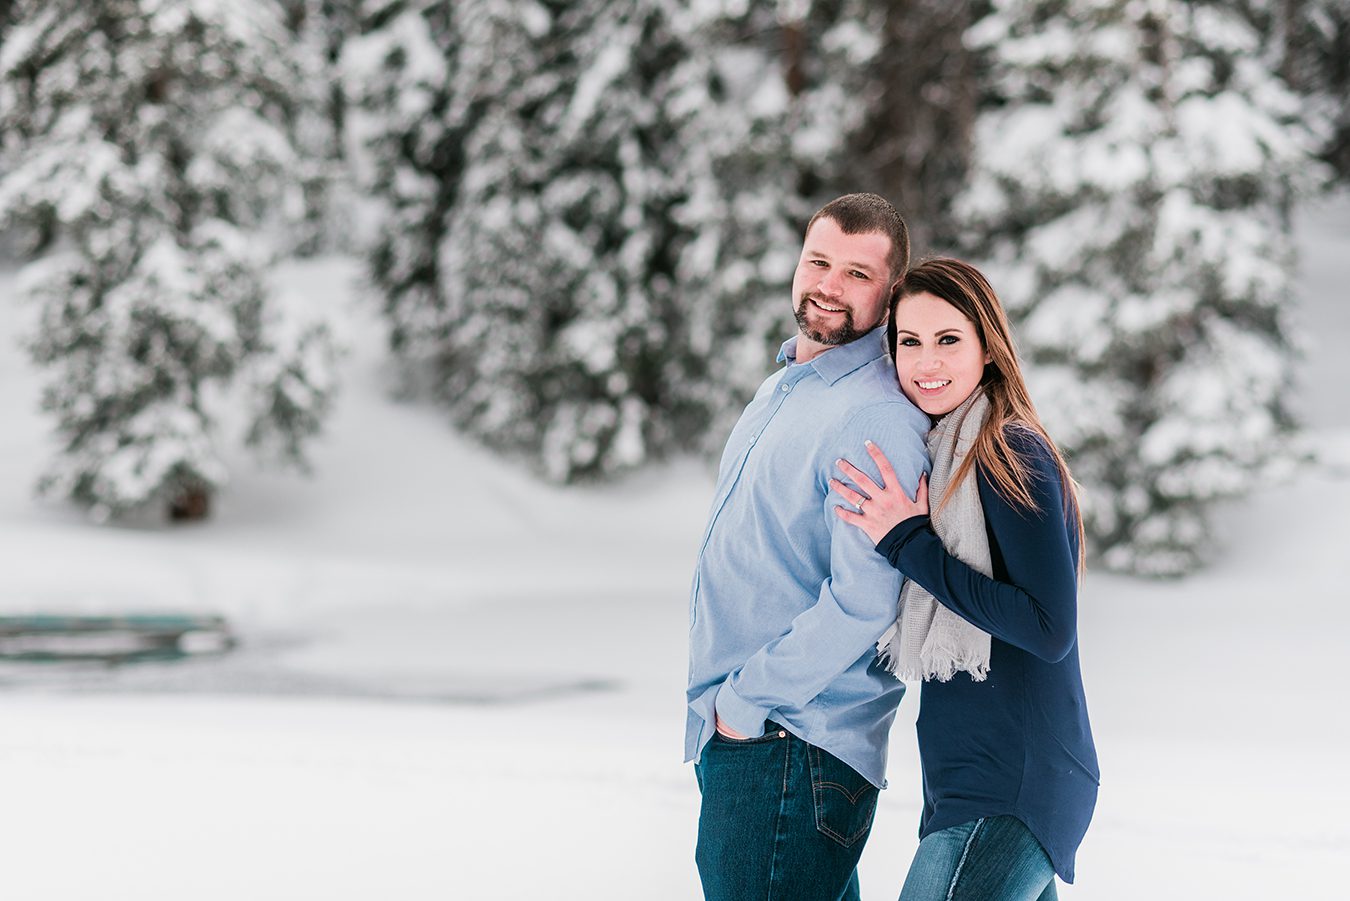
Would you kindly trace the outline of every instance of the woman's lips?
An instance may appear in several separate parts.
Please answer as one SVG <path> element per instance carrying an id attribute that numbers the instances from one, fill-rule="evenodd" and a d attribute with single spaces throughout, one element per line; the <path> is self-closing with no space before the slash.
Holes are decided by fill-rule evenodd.
<path id="1" fill-rule="evenodd" d="M 914 383 L 919 392 L 923 396 L 933 396 L 939 394 L 951 384 L 951 380 L 943 379 L 915 379 Z"/>

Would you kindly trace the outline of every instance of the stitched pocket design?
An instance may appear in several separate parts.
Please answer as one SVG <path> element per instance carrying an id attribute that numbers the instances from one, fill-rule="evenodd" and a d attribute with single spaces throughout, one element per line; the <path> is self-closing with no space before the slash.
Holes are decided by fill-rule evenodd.
<path id="1" fill-rule="evenodd" d="M 868 834 L 874 818 L 879 790 L 849 766 L 822 749 L 808 745 L 808 757 L 810 768 L 817 830 L 845 847 L 850 847 Z"/>

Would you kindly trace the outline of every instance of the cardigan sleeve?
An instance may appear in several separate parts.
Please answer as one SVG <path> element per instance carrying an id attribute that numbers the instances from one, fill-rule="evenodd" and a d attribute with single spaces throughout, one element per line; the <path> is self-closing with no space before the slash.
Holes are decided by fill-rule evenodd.
<path id="1" fill-rule="evenodd" d="M 876 547 L 893 565 L 931 593 L 938 601 L 968 621 L 1001 640 L 1054 663 L 1067 655 L 1076 642 L 1077 567 L 1076 532 L 1066 520 L 1063 492 L 1058 470 L 1049 449 L 1038 436 L 1018 431 L 1009 434 L 1010 442 L 1031 470 L 1031 491 L 1037 509 L 1028 510 L 1012 505 L 999 494 L 982 471 L 977 473 L 979 491 L 990 538 L 1006 569 L 1007 581 L 987 577 L 948 553 L 925 517 L 912 517 L 897 525 Z"/>

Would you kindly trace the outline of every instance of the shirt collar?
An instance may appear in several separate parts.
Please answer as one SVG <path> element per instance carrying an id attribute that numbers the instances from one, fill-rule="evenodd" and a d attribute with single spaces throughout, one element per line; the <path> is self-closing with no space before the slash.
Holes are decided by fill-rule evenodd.
<path id="1" fill-rule="evenodd" d="M 812 359 L 809 364 L 827 384 L 832 385 L 846 375 L 886 354 L 885 337 L 885 327 L 883 323 L 849 344 L 832 347 Z M 794 336 L 782 344 L 776 361 L 795 364 L 798 336 Z"/>

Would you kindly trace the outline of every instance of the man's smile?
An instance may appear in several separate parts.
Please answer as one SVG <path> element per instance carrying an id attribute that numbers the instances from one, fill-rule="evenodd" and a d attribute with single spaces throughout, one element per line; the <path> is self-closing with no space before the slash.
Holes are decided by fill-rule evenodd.
<path id="1" fill-rule="evenodd" d="M 839 313 L 846 312 L 846 308 L 827 305 L 826 303 L 814 297 L 808 298 L 813 305 L 824 312 L 833 313 Z"/>

